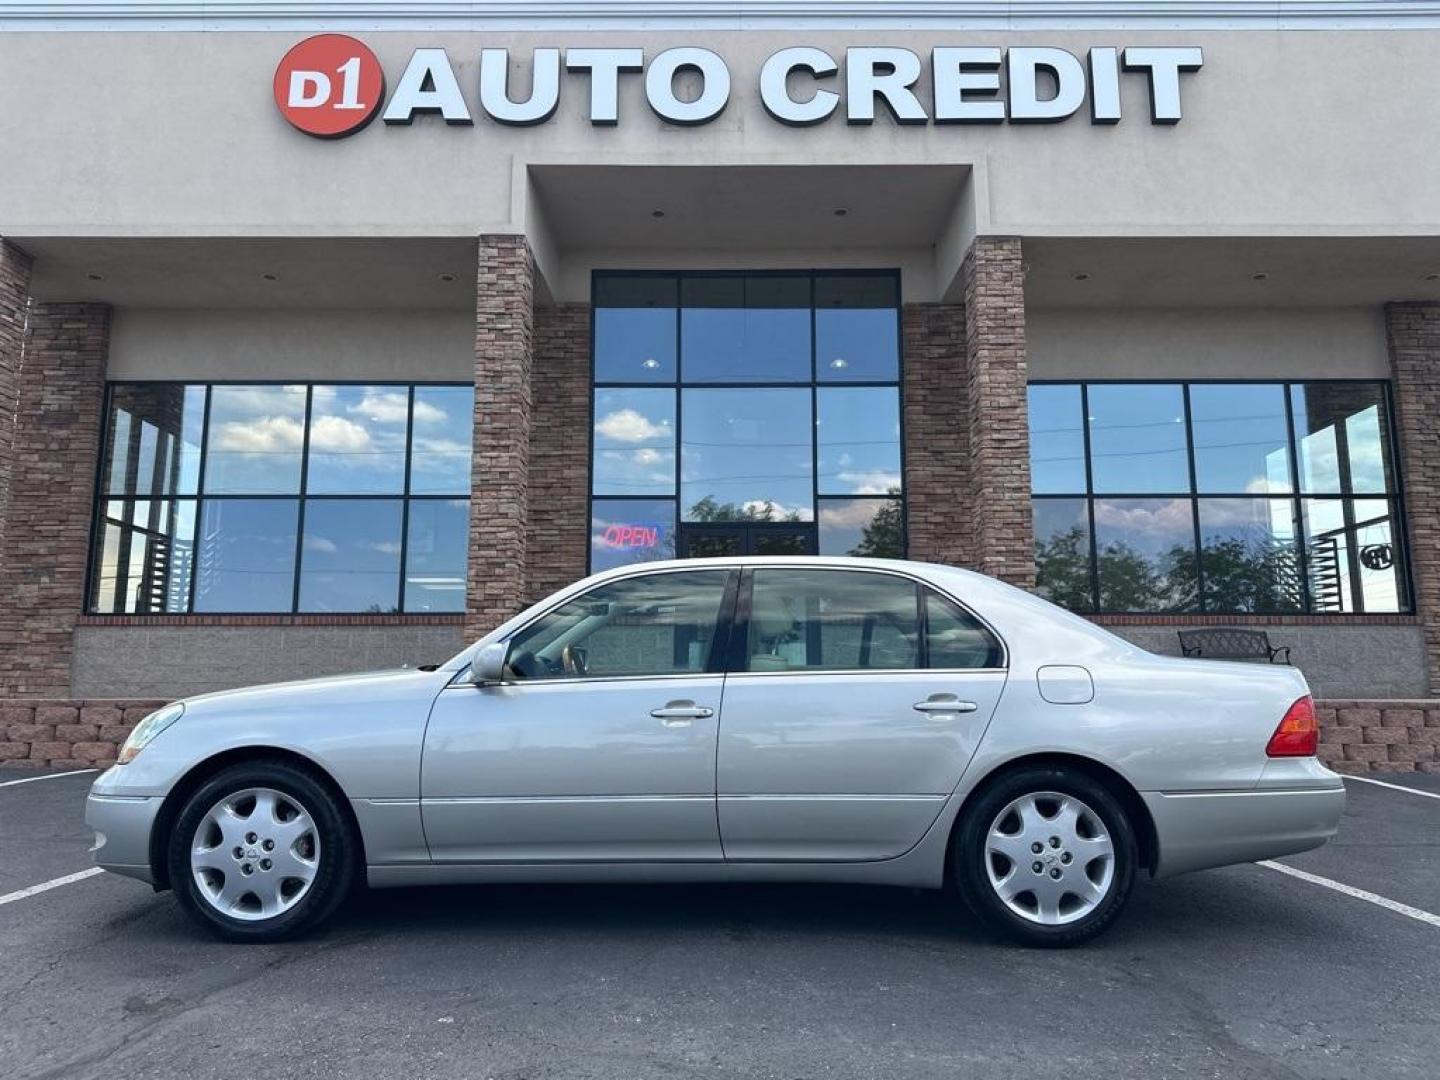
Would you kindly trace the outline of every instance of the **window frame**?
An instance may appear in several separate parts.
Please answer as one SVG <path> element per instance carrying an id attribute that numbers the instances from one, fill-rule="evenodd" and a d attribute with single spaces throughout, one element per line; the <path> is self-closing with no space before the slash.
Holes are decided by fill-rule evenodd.
<path id="1" fill-rule="evenodd" d="M 812 520 L 795 524 L 812 531 L 818 548 L 822 500 L 880 499 L 898 503 L 901 517 L 901 559 L 908 554 L 907 472 L 905 398 L 904 304 L 900 268 L 801 268 L 785 269 L 592 269 L 591 278 L 589 369 L 587 406 L 586 573 L 595 573 L 591 530 L 597 500 L 607 505 L 667 501 L 674 507 L 672 526 L 677 551 L 681 530 L 687 525 L 731 524 L 684 522 L 681 495 L 684 439 L 683 392 L 688 389 L 808 389 L 810 396 L 811 490 Z M 808 276 L 810 307 L 810 372 L 808 381 L 766 381 L 746 380 L 690 381 L 684 378 L 683 335 L 683 284 L 685 280 L 723 278 L 755 279 Z M 813 424 L 818 417 L 819 388 L 828 387 L 894 388 L 898 400 L 900 493 L 896 495 L 825 494 L 819 473 L 819 441 Z M 595 491 L 595 408 L 598 389 L 668 389 L 675 393 L 674 485 L 670 495 L 597 495 Z M 825 381 L 818 378 L 818 352 L 816 284 L 820 279 L 885 278 L 893 281 L 895 305 L 894 310 L 896 327 L 896 372 L 894 380 L 849 380 Z M 673 279 L 675 302 L 674 378 L 662 380 L 597 379 L 596 370 L 596 329 L 599 282 L 626 279 Z"/>
<path id="2" fill-rule="evenodd" d="M 464 611 L 406 611 L 405 599 L 410 537 L 410 510 L 413 502 L 462 500 L 473 505 L 473 480 L 467 480 L 464 490 L 451 494 L 411 494 L 411 472 L 414 444 L 415 391 L 432 388 L 474 388 L 472 383 L 457 380 L 353 379 L 195 379 L 107 379 L 101 403 L 99 451 L 96 460 L 82 611 L 87 617 L 148 618 L 272 617 L 277 616 L 372 618 L 459 616 Z M 107 517 L 105 504 L 115 500 L 128 507 L 137 501 L 191 502 L 195 508 L 195 531 L 191 550 L 198 548 L 203 508 L 208 501 L 297 501 L 297 536 L 288 609 L 281 611 L 195 611 L 199 561 L 192 559 L 184 610 L 171 611 L 125 612 L 97 608 L 97 577 L 106 526 L 117 524 L 136 533 L 137 527 Z M 383 612 L 355 611 L 316 612 L 303 610 L 299 605 L 307 501 L 375 500 L 401 503 L 399 570 L 395 609 Z M 385 386 L 403 388 L 407 397 L 406 439 L 403 484 L 396 493 L 308 493 L 308 477 L 313 397 L 316 386 Z M 206 494 L 206 474 L 213 388 L 218 387 L 305 387 L 304 429 L 300 451 L 300 479 L 296 493 Z M 119 387 L 196 386 L 204 389 L 195 492 L 191 493 L 148 496 L 109 493 L 106 456 L 110 449 L 110 426 L 114 393 Z M 137 438 L 138 426 L 131 424 L 127 439 Z"/>
<path id="3" fill-rule="evenodd" d="M 1080 391 L 1080 417 L 1084 458 L 1085 491 L 1030 493 L 1031 501 L 1082 500 L 1089 518 L 1089 575 L 1091 607 L 1080 614 L 1086 617 L 1163 616 L 1184 619 L 1189 617 L 1362 619 L 1368 616 L 1414 616 L 1416 609 L 1412 552 L 1393 380 L 1377 378 L 1290 378 L 1270 379 L 1209 377 L 1196 379 L 1082 378 L 1031 379 L 1028 386 L 1077 386 Z M 1155 611 L 1108 608 L 1101 605 L 1095 503 L 1109 499 L 1182 500 L 1188 504 L 1193 535 L 1196 593 L 1194 609 L 1185 611 Z M 1250 612 L 1206 607 L 1200 502 L 1218 499 L 1284 500 L 1290 504 L 1303 599 L 1300 611 Z M 1156 385 L 1178 386 L 1182 390 L 1189 483 L 1188 492 L 1104 492 L 1096 490 L 1092 459 L 1089 399 L 1090 386 L 1151 386 Z M 1191 386 L 1260 385 L 1280 387 L 1284 401 L 1290 491 L 1269 494 L 1199 490 L 1191 393 Z M 1360 386 L 1379 389 L 1388 427 L 1383 441 L 1392 469 L 1390 489 L 1382 493 L 1345 491 L 1326 493 L 1301 491 L 1299 445 L 1295 424 L 1294 389 L 1308 386 Z M 1305 534 L 1305 502 L 1330 499 L 1341 502 L 1348 529 L 1354 529 L 1354 503 L 1365 498 L 1387 504 L 1394 542 L 1401 564 L 1397 578 L 1405 603 L 1397 611 L 1366 612 L 1360 588 L 1352 589 L 1356 607 L 1348 611 L 1314 611 Z M 1351 581 L 1358 586 L 1357 552 L 1350 552 Z M 1348 462 L 1341 461 L 1342 474 L 1348 475 Z"/>
<path id="4" fill-rule="evenodd" d="M 1010 663 L 1009 643 L 991 622 L 954 594 L 917 575 L 898 569 L 821 562 L 803 567 L 807 571 L 875 574 L 898 578 L 915 586 L 920 621 L 922 661 L 928 663 L 928 617 L 924 598 L 929 592 L 955 605 L 990 633 L 999 646 L 999 666 L 983 668 L 830 669 L 758 672 L 747 671 L 748 625 L 754 571 L 770 569 L 795 570 L 795 563 L 715 559 L 712 568 L 729 572 L 721 605 L 715 638 L 704 670 L 666 675 L 627 675 L 503 681 L 504 686 L 553 685 L 593 685 L 604 682 L 692 679 L 718 676 L 779 677 L 830 675 L 856 676 L 937 674 L 1008 675 Z M 711 566 L 675 565 L 652 567 L 637 563 L 633 568 L 620 569 L 586 589 L 566 593 L 498 640 L 509 649 L 516 636 L 557 610 L 602 586 L 637 577 L 692 572 Z M 471 688 L 468 662 L 458 671 L 446 688 Z"/>

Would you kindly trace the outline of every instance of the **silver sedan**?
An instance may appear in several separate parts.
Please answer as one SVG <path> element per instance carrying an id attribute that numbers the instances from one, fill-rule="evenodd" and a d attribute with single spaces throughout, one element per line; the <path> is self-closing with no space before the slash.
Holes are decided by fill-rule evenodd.
<path id="1" fill-rule="evenodd" d="M 598 574 L 546 598 L 441 665 L 200 695 L 165 707 L 141 722 L 88 797 L 87 821 L 97 833 L 96 860 L 103 868 L 170 889 L 202 925 L 234 941 L 274 940 L 309 929 L 331 914 L 362 877 L 372 886 L 529 881 L 797 881 L 953 888 L 979 918 L 1027 944 L 1067 946 L 1096 935 L 1120 914 L 1139 871 L 1158 877 L 1313 849 L 1335 833 L 1345 800 L 1341 780 L 1316 760 L 1316 716 L 1303 676 L 1292 668 L 1160 658 L 1023 591 L 972 573 L 938 565 L 863 559 L 740 558 L 641 564 Z"/>

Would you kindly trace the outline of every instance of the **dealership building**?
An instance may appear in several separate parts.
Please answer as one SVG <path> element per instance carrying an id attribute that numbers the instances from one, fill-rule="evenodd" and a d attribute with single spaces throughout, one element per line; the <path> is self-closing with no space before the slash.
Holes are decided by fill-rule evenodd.
<path id="1" fill-rule="evenodd" d="M 967 566 L 1043 595 L 1149 649 L 1179 653 L 1178 630 L 1223 626 L 1265 629 L 1323 698 L 1327 756 L 1353 770 L 1440 768 L 1440 49 L 1440 3 L 1318 2 L 609 0 L 472 3 L 0 2 L 0 759 L 28 763 L 105 761 L 145 703 L 249 683 L 444 659 L 526 603 L 600 568 L 675 556 L 797 554 L 895 556 Z"/>

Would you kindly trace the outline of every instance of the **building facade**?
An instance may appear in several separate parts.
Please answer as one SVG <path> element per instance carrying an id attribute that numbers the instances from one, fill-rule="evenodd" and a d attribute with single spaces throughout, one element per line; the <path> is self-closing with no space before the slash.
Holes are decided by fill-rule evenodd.
<path id="1" fill-rule="evenodd" d="M 266 5 L 225 3 L 0 4 L 0 758 L 33 763 L 106 760 L 145 702 L 249 683 L 443 659 L 523 604 L 593 570 L 651 558 L 749 552 L 901 556 L 964 565 L 1034 590 L 1148 648 L 1175 653 L 1181 628 L 1256 625 L 1287 647 L 1323 700 L 1329 757 L 1350 769 L 1436 767 L 1440 715 L 1440 244 L 1440 109 L 1432 99 L 1440 4 L 1308 3 L 609 3 Z"/>

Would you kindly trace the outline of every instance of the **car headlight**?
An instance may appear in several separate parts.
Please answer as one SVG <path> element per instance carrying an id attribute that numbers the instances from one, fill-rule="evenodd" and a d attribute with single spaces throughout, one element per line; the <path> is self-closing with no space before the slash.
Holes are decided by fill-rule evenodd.
<path id="1" fill-rule="evenodd" d="M 116 764 L 123 765 L 131 761 L 155 738 L 180 718 L 184 712 L 184 703 L 174 703 L 148 715 L 135 726 L 119 750 Z"/>

